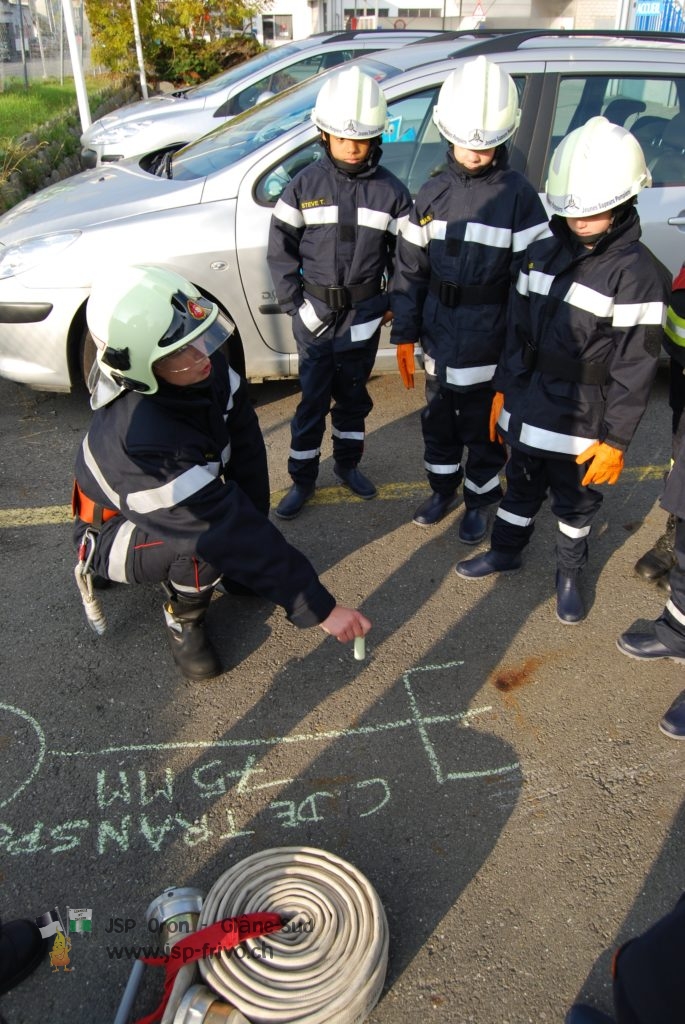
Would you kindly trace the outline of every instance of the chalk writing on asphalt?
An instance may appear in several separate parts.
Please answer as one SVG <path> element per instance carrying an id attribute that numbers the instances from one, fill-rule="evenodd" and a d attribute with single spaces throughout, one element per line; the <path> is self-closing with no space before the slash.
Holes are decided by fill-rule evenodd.
<path id="1" fill-rule="evenodd" d="M 393 733 L 404 746 L 412 737 L 423 752 L 436 786 L 509 774 L 519 769 L 518 762 L 449 770 L 447 759 L 459 731 L 493 710 L 488 706 L 426 714 L 421 708 L 416 682 L 423 673 L 456 672 L 464 663 L 456 661 L 440 665 L 421 666 L 403 673 L 406 714 L 399 718 L 329 730 L 266 736 L 119 744 L 97 749 L 52 749 L 42 725 L 24 709 L 0 702 L 0 737 L 20 736 L 22 756 L 9 761 L 15 767 L 0 780 L 0 807 L 6 815 L 14 810 L 20 797 L 47 776 L 50 782 L 66 763 L 79 763 L 74 803 L 89 814 L 56 822 L 37 821 L 27 828 L 0 821 L 0 848 L 10 855 L 63 854 L 88 844 L 98 855 L 127 851 L 142 842 L 157 853 L 168 840 L 181 839 L 189 848 L 211 840 L 235 840 L 255 834 L 254 822 L 241 820 L 240 803 L 252 795 L 275 796 L 260 805 L 260 817 L 288 833 L 339 814 L 363 820 L 380 813 L 391 803 L 393 789 L 402 785 L 383 772 L 375 758 L 372 771 L 365 773 L 363 759 L 355 758 L 355 771 L 321 788 L 304 777 L 273 777 L 259 762 L 270 749 L 301 745 L 325 759 L 325 748 L 335 741 L 353 749 L 356 740 L 368 742 Z M 163 761 L 187 750 L 196 758 L 191 768 L 175 769 Z"/>

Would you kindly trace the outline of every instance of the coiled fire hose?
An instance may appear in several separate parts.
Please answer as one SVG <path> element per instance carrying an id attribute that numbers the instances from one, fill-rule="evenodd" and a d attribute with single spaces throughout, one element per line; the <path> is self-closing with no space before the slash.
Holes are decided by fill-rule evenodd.
<path id="1" fill-rule="evenodd" d="M 366 1019 L 380 997 L 387 969 L 388 949 L 388 927 L 385 912 L 374 888 L 356 868 L 335 855 L 319 849 L 295 846 L 260 851 L 235 864 L 216 881 L 203 903 L 197 929 L 248 913 L 277 913 L 285 923 L 282 929 L 241 943 L 242 956 L 234 948 L 197 961 L 205 984 L 255 1024 L 359 1024 Z"/>

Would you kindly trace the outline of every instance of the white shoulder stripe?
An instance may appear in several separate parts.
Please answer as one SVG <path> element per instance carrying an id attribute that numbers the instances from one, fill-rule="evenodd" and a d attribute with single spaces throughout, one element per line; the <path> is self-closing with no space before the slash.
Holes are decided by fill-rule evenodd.
<path id="1" fill-rule="evenodd" d="M 511 229 L 493 226 L 475 222 L 468 222 L 466 226 L 464 238 L 465 242 L 475 243 L 489 246 L 493 248 L 509 249 L 511 247 L 512 235 Z"/>
<path id="2" fill-rule="evenodd" d="M 142 513 L 148 513 L 167 508 L 172 508 L 200 491 L 211 483 L 218 477 L 220 470 L 220 463 L 215 462 L 204 465 L 197 465 L 182 473 L 173 480 L 160 486 L 131 493 L 128 497 L 127 504 L 131 511 Z"/>
<path id="3" fill-rule="evenodd" d="M 663 326 L 665 322 L 666 310 L 666 304 L 659 302 L 624 304 L 616 303 L 613 315 L 613 326 L 620 328 L 631 327 L 641 325 L 654 325 Z"/>
<path id="4" fill-rule="evenodd" d="M 296 228 L 302 228 L 304 225 L 304 218 L 299 210 L 286 203 L 280 198 L 277 202 L 273 212 L 274 217 Z"/>

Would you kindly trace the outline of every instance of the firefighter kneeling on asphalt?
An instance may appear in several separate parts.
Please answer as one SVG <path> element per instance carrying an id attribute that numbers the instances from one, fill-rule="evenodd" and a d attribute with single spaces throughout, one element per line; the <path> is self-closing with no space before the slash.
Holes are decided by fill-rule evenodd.
<path id="1" fill-rule="evenodd" d="M 205 615 L 216 586 L 228 592 L 252 592 L 283 607 L 290 621 L 299 627 L 318 626 L 343 643 L 365 635 L 372 625 L 362 613 L 336 604 L 306 557 L 286 540 L 269 519 L 269 484 L 265 446 L 255 411 L 249 401 L 246 382 L 230 366 L 224 353 L 234 327 L 229 320 L 188 281 L 171 271 L 150 266 L 119 267 L 93 286 L 87 309 L 87 322 L 98 352 L 90 383 L 93 418 L 76 460 L 74 497 L 75 541 L 82 551 L 84 537 L 96 538 L 87 569 L 106 580 L 124 583 L 161 583 L 165 591 L 164 615 L 172 654 L 183 675 L 194 681 L 220 675 L 222 666 L 205 633 Z"/>

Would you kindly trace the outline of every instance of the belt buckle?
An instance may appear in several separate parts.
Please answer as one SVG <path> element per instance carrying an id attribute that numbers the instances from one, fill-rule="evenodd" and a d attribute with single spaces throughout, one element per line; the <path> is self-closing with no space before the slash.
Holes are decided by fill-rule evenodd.
<path id="1" fill-rule="evenodd" d="M 455 283 L 447 281 L 441 281 L 440 286 L 440 301 L 449 308 L 454 308 L 459 304 L 461 291 L 461 287 Z"/>
<path id="2" fill-rule="evenodd" d="M 343 310 L 348 307 L 348 295 L 347 288 L 343 286 L 329 286 L 327 299 L 329 307 L 336 312 Z"/>

